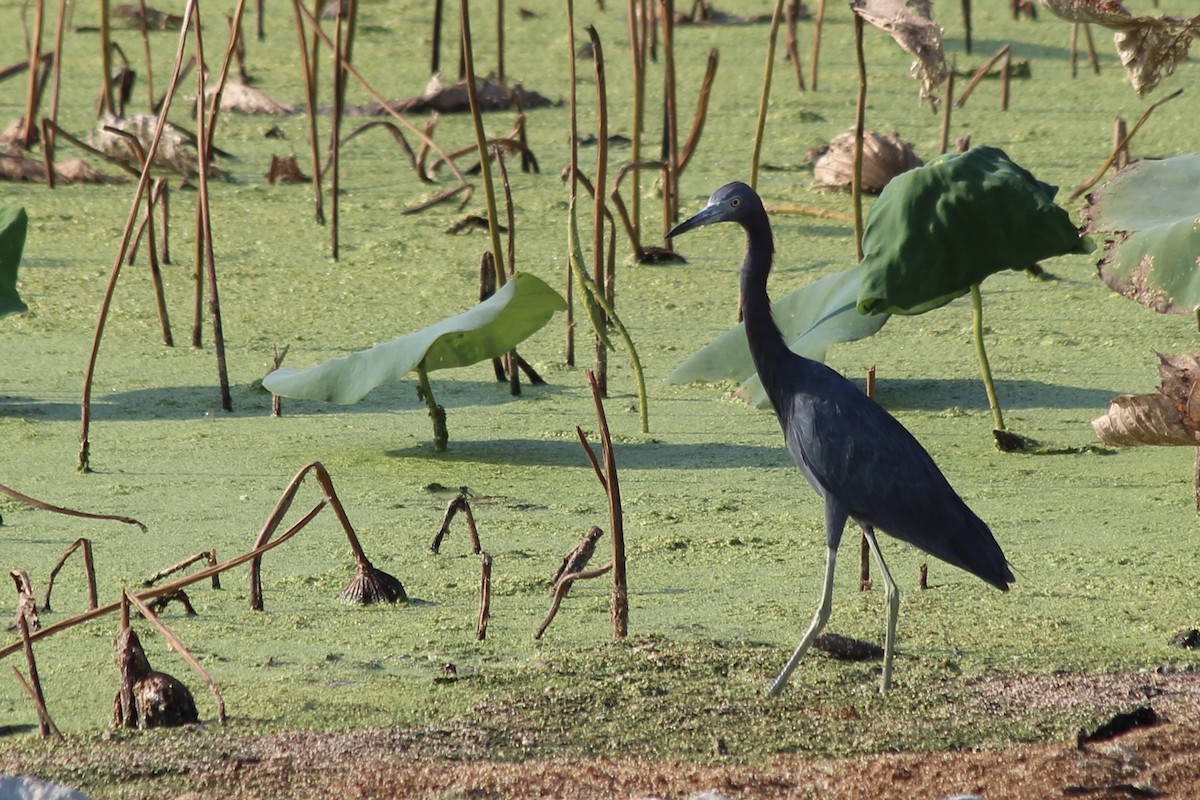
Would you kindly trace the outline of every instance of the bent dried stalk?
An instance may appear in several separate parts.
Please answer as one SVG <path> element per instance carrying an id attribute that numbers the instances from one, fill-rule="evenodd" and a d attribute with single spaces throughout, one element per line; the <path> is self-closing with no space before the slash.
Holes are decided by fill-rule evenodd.
<path id="1" fill-rule="evenodd" d="M 97 585 L 91 543 L 90 539 L 80 538 L 75 541 L 63 554 L 53 568 L 50 574 L 42 606 L 43 611 L 51 611 L 50 599 L 55 579 L 69 557 L 78 550 L 82 550 L 88 594 L 88 609 L 95 609 L 98 604 Z"/>
<path id="2" fill-rule="evenodd" d="M 13 670 L 22 685 L 30 695 L 38 712 L 40 735 L 44 738 L 48 736 L 52 730 L 62 740 L 62 735 L 52 721 L 48 712 L 32 647 L 31 633 L 24 618 L 20 618 L 18 625 L 23 649 L 25 654 L 29 679 L 27 683 L 14 666 Z"/>
<path id="3" fill-rule="evenodd" d="M 540 639 L 555 617 L 565 596 L 573 583 L 577 580 L 591 579 L 602 576 L 612 570 L 614 564 L 610 563 L 602 567 L 590 570 L 570 573 L 562 576 L 556 583 L 550 609 L 534 635 L 535 640 Z"/>
<path id="4" fill-rule="evenodd" d="M 14 569 L 9 572 L 15 585 L 18 596 L 15 615 L 7 629 L 11 630 L 36 630 L 41 627 L 31 582 L 27 572 L 22 569 Z"/>
<path id="5" fill-rule="evenodd" d="M 150 587 L 162 579 L 177 572 L 181 571 L 198 562 L 203 561 L 209 566 L 216 566 L 217 562 L 215 549 L 202 551 L 160 571 L 143 582 L 143 587 Z M 213 574 L 212 589 L 220 589 L 219 576 Z"/>
<path id="6" fill-rule="evenodd" d="M 0 492 L 14 499 L 39 509 L 65 515 L 89 519 L 106 520 L 113 520 L 138 527 L 143 533 L 147 533 L 148 529 L 144 524 L 133 518 L 125 516 L 93 513 L 80 511 L 50 504 L 36 499 L 0 484 Z"/>
<path id="7" fill-rule="evenodd" d="M 616 464 L 611 439 L 600 393 L 593 374 L 587 370 L 588 381 L 591 388 L 596 411 L 603 458 L 605 489 L 608 501 L 612 546 L 613 585 L 611 607 L 611 614 L 614 638 L 624 638 L 628 631 L 628 591 L 627 587 L 625 546 L 623 532 L 623 513 Z"/>
<path id="8" fill-rule="evenodd" d="M 476 640 L 481 641 L 485 640 L 488 622 L 490 618 L 491 572 L 493 560 L 489 553 L 481 552 L 480 607 L 476 630 Z"/>
<path id="9" fill-rule="evenodd" d="M 1184 92 L 1180 89 L 1149 106 L 1125 137 L 1114 147 L 1112 152 L 1094 176 L 1075 189 L 1070 196 L 1072 200 L 1077 199 L 1090 189 L 1102 178 L 1104 174 L 1117 160 L 1123 152 L 1127 154 L 1129 143 L 1155 110 L 1164 104 L 1179 97 Z"/>
<path id="10" fill-rule="evenodd" d="M 429 547 L 435 554 L 439 552 L 442 541 L 449 531 L 450 524 L 456 514 L 462 512 L 465 517 L 470 538 L 472 554 L 479 555 L 482 551 L 478 532 L 469 503 L 466 487 L 463 487 L 459 494 L 449 502 L 445 511 L 441 525 Z"/>

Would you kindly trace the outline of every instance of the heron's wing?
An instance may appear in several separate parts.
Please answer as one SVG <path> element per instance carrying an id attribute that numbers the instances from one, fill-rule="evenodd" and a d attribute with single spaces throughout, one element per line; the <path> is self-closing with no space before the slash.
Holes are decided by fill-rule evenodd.
<path id="1" fill-rule="evenodd" d="M 923 447 L 902 424 L 840 375 L 823 367 L 811 376 L 804 390 L 795 394 L 790 411 L 790 424 L 784 424 L 788 448 L 805 473 L 860 522 L 867 523 L 926 552 L 963 569 L 1002 589 L 1013 579 L 1002 552 L 986 524 L 962 501 Z"/>

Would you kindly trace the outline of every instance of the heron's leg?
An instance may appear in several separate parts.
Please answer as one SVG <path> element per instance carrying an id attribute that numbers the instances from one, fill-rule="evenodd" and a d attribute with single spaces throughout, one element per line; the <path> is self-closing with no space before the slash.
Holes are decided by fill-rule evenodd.
<path id="1" fill-rule="evenodd" d="M 898 588 L 891 576 L 884 560 L 872 527 L 864 524 L 863 530 L 869 546 L 875 557 L 885 582 L 885 596 L 887 604 L 887 624 L 885 637 L 884 660 L 880 691 L 885 692 L 890 690 L 893 659 L 894 655 L 900 595 Z"/>
<path id="2" fill-rule="evenodd" d="M 776 696 L 782 691 L 799 662 L 816 637 L 821 633 L 829 618 L 831 611 L 835 564 L 837 552 L 836 544 L 828 546 L 822 598 L 808 629 L 787 663 L 771 685 L 769 691 L 770 696 Z"/>

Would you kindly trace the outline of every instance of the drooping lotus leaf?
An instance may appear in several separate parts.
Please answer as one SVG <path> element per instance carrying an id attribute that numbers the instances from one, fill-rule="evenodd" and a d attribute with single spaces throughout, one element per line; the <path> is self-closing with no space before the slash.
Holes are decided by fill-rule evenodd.
<path id="1" fill-rule="evenodd" d="M 564 299 L 542 280 L 528 273 L 518 273 L 491 297 L 463 313 L 440 321 L 424 329 L 349 355 L 335 358 L 305 370 L 278 368 L 263 379 L 263 386 L 272 392 L 287 397 L 341 403 L 354 403 L 383 383 L 401 379 L 423 362 L 427 371 L 466 366 L 503 355 L 544 326 L 555 313 L 566 309 Z"/>
<path id="2" fill-rule="evenodd" d="M 1090 196 L 1084 212 L 1087 230 L 1104 238 L 1104 255 L 1098 266 L 1101 277 L 1115 291 L 1160 313 L 1192 313 L 1200 304 L 1200 194 L 1200 155 L 1190 154 L 1162 160 L 1142 160 L 1131 163 Z"/>
<path id="3" fill-rule="evenodd" d="M 0 208 L 0 316 L 27 311 L 27 306 L 21 299 L 16 287 L 18 269 L 22 256 L 28 228 L 28 217 L 23 207 L 14 203 Z"/>
<path id="4" fill-rule="evenodd" d="M 851 9 L 867 22 L 889 33 L 900 47 L 917 59 L 912 68 L 913 75 L 922 79 L 920 98 L 936 105 L 937 101 L 937 91 L 944 81 L 948 72 L 942 44 L 942 27 L 932 20 L 932 3 L 927 0 L 852 0 Z"/>
<path id="5" fill-rule="evenodd" d="M 999 149 L 980 145 L 963 153 L 948 154 L 892 179 L 870 210 L 863 232 L 864 274 L 858 297 L 858 310 L 865 314 L 881 313 L 920 314 L 943 305 L 964 294 L 989 275 L 1004 269 L 1023 269 L 1044 258 L 1075 252 L 1090 252 L 1091 243 L 1081 237 L 1065 211 L 1053 202 L 1058 188 L 1037 180 Z"/>
<path id="6" fill-rule="evenodd" d="M 773 303 L 772 313 L 781 332 L 793 351 L 811 359 L 823 361 L 830 344 L 861 339 L 871 336 L 883 326 L 889 315 L 885 313 L 868 316 L 857 313 L 856 299 L 863 270 L 861 264 L 838 273 L 826 276 L 811 284 L 792 290 Z M 769 400 L 758 379 L 747 342 L 743 324 L 739 323 L 676 367 L 665 379 L 669 383 L 736 381 L 742 384 L 742 393 L 756 407 L 767 407 Z"/>

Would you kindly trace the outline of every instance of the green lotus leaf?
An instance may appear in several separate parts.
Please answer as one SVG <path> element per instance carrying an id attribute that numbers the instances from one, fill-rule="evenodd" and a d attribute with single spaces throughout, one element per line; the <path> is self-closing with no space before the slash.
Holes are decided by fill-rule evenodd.
<path id="1" fill-rule="evenodd" d="M 998 148 L 979 146 L 962 153 L 947 154 L 922 167 L 905 172 L 889 182 L 868 214 L 863 236 L 865 274 L 858 295 L 858 309 L 865 314 L 883 313 L 919 314 L 941 306 L 964 294 L 991 274 L 1006 269 L 1023 269 L 1042 259 L 1073 252 L 1090 252 L 1090 242 L 1081 237 L 1066 212 L 1052 201 L 1058 188 L 1037 180 Z"/>
<path id="2" fill-rule="evenodd" d="M 28 227 L 28 217 L 24 208 L 16 203 L 0 207 L 0 316 L 27 311 L 27 306 L 21 299 L 16 287 L 18 268 L 21 260 Z"/>
<path id="3" fill-rule="evenodd" d="M 567 308 L 564 299 L 542 280 L 528 273 L 518 273 L 491 297 L 463 313 L 447 318 L 421 330 L 349 355 L 338 357 L 304 370 L 278 368 L 263 379 L 263 386 L 273 393 L 288 397 L 346 404 L 357 402 L 373 389 L 387 382 L 401 379 L 423 362 L 427 371 L 466 366 L 503 355 L 544 326 L 556 312 Z"/>
<path id="4" fill-rule="evenodd" d="M 859 313 L 855 305 L 864 268 L 859 264 L 841 272 L 826 276 L 810 284 L 790 291 L 772 304 L 772 313 L 781 332 L 793 352 L 823 362 L 830 344 L 867 338 L 882 328 L 889 315 L 885 313 L 867 316 Z M 742 385 L 742 392 L 753 405 L 765 408 L 769 401 L 757 377 L 744 332 L 744 324 L 739 323 L 676 367 L 665 379 L 669 383 L 736 381 Z"/>
<path id="5" fill-rule="evenodd" d="M 1098 266 L 1101 277 L 1113 290 L 1160 313 L 1192 313 L 1200 304 L 1200 227 L 1200 154 L 1189 154 L 1161 160 L 1142 160 L 1131 163 L 1090 196 L 1084 215 L 1087 230 L 1104 238 L 1104 255 Z"/>

